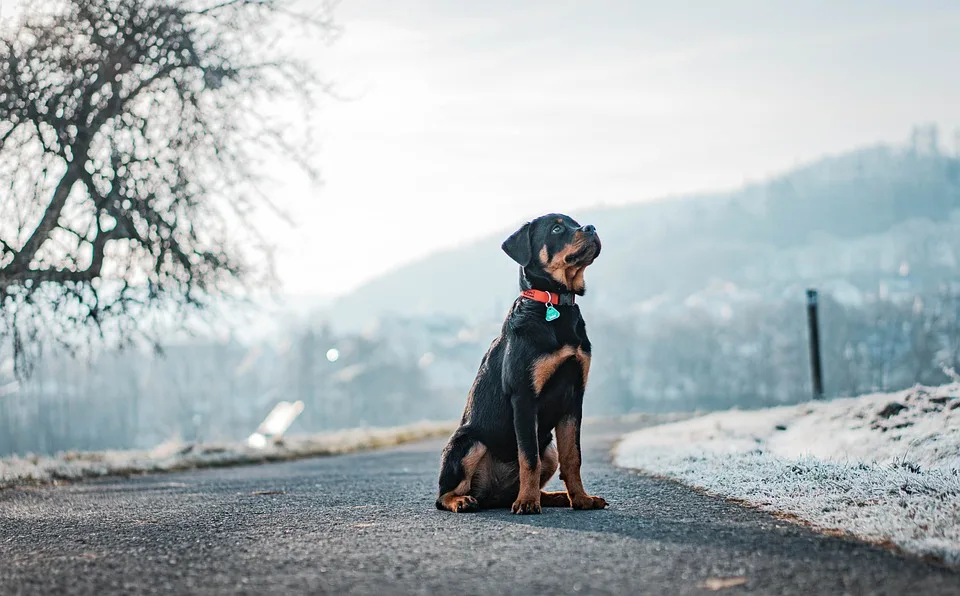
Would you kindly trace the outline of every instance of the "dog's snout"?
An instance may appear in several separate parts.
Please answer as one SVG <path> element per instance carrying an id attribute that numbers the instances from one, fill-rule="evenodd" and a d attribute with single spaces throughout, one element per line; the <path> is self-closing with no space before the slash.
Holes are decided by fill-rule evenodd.
<path id="1" fill-rule="evenodd" d="M 588 235 L 592 235 L 596 234 L 596 230 L 595 226 L 591 225 L 586 225 L 581 228 L 582 232 Z"/>

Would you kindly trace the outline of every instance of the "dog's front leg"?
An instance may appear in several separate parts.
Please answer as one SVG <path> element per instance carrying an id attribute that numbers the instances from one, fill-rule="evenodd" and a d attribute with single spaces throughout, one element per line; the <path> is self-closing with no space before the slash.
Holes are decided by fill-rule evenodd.
<path id="1" fill-rule="evenodd" d="M 515 433 L 517 438 L 519 465 L 519 493 L 511 509 L 515 514 L 541 514 L 540 491 L 541 462 L 539 455 L 536 403 L 531 393 L 522 392 L 515 394 L 512 400 Z"/>

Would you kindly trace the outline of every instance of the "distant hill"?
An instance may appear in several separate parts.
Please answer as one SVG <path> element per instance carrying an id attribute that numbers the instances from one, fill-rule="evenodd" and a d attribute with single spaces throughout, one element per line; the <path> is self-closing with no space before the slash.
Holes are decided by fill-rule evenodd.
<path id="1" fill-rule="evenodd" d="M 604 243 L 604 253 L 587 274 L 589 308 L 629 309 L 659 296 L 673 303 L 720 281 L 771 296 L 802 285 L 840 283 L 867 291 L 889 277 L 905 278 L 910 284 L 926 284 L 960 272 L 960 160 L 937 151 L 885 146 L 875 146 L 819 160 L 778 177 L 734 191 L 575 212 L 570 214 L 583 223 L 595 224 Z M 338 328 L 355 328 L 391 311 L 409 315 L 459 315 L 472 321 L 502 316 L 517 290 L 517 267 L 499 250 L 500 243 L 512 230 L 505 230 L 467 246 L 436 254 L 382 276 L 334 302 L 327 314 Z"/>

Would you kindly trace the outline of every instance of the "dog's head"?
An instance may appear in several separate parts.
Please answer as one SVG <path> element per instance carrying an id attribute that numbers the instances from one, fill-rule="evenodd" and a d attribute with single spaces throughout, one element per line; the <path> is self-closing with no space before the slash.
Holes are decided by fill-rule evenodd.
<path id="1" fill-rule="evenodd" d="M 582 226 L 571 217 L 561 214 L 547 214 L 525 224 L 502 243 L 502 250 L 523 267 L 522 274 L 534 288 L 547 291 L 556 290 L 569 291 L 581 295 L 586 291 L 582 272 L 600 255 L 601 243 L 593 225 Z"/>

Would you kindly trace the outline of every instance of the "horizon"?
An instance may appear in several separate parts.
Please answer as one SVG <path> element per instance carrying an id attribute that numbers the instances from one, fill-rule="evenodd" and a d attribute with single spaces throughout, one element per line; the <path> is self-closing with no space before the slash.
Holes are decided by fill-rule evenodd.
<path id="1" fill-rule="evenodd" d="M 897 142 L 881 142 L 867 143 L 844 149 L 826 152 L 809 160 L 801 161 L 783 169 L 757 178 L 746 177 L 742 182 L 734 185 L 691 190 L 686 192 L 668 193 L 636 200 L 613 203 L 584 204 L 577 207 L 577 211 L 567 213 L 576 218 L 576 213 L 674 201 L 679 201 L 701 197 L 721 196 L 726 193 L 741 191 L 753 185 L 763 185 L 799 170 L 833 158 L 841 157 L 861 151 L 880 148 L 907 149 L 909 135 L 904 135 L 904 140 Z M 414 256 L 406 260 L 399 260 L 388 269 L 371 275 L 354 285 L 333 293 L 288 292 L 281 289 L 280 296 L 291 305 L 306 310 L 324 309 L 334 305 L 337 301 L 361 289 L 366 285 L 391 272 L 415 264 L 431 257 L 474 245 L 485 240 L 498 233 L 508 233 L 514 224 L 519 225 L 540 215 L 555 211 L 548 210 L 535 212 L 502 223 L 477 236 L 438 246 L 428 252 Z M 946 155 L 960 156 L 960 144 L 954 149 L 941 142 L 938 147 Z"/>

